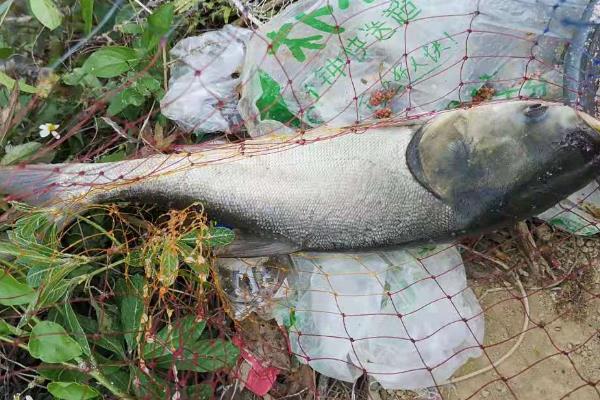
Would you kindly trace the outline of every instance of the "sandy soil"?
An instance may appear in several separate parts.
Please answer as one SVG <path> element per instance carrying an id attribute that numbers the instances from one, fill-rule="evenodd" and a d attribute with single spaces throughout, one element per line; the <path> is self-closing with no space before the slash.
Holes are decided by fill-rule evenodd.
<path id="1" fill-rule="evenodd" d="M 569 399 L 574 400 L 600 399 L 600 298 L 600 274 L 598 261 L 600 241 L 594 240 L 573 239 L 564 241 L 553 249 L 558 256 L 564 269 L 570 271 L 573 278 L 551 288 L 539 289 L 525 282 L 530 308 L 527 329 L 523 341 L 513 355 L 493 370 L 456 384 L 445 387 L 441 392 L 442 398 L 450 400 L 483 399 L 491 400 L 502 399 L 535 400 Z M 485 343 L 486 348 L 483 356 L 466 364 L 455 376 L 461 376 L 488 366 L 508 352 L 515 343 L 523 327 L 525 312 L 522 302 L 518 299 L 519 291 L 515 288 L 504 290 L 490 281 L 483 282 L 471 281 L 471 286 L 476 292 L 485 311 L 486 331 Z"/>

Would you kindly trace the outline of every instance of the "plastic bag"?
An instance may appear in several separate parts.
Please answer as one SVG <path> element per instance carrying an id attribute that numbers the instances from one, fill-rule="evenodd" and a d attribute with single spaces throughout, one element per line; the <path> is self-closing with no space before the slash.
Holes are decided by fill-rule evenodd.
<path id="1" fill-rule="evenodd" d="M 240 258 L 218 258 L 215 263 L 219 274 L 220 287 L 227 297 L 234 318 L 240 320 L 245 318 L 252 313 L 256 313 L 260 316 L 270 319 L 272 310 L 278 300 L 283 299 L 285 295 L 282 291 L 283 284 L 292 265 L 290 258 L 286 256 L 274 256 L 272 257 Z"/>
<path id="2" fill-rule="evenodd" d="M 600 233 L 600 186 L 596 180 L 583 189 L 575 193 L 543 213 L 537 217 L 560 229 L 581 236 L 591 236 Z"/>
<path id="3" fill-rule="evenodd" d="M 306 253 L 292 256 L 295 268 L 288 278 L 287 296 L 277 309 L 277 320 L 288 328 L 291 349 L 298 359 L 324 375 L 352 383 L 366 371 L 387 389 L 409 389 L 424 388 L 443 383 L 470 358 L 481 355 L 479 344 L 483 344 L 484 326 L 483 313 L 473 292 L 467 288 L 465 272 L 460 253 L 453 247 L 439 246 L 434 248 L 357 254 L 340 254 Z"/>
<path id="4" fill-rule="evenodd" d="M 227 132 L 237 129 L 241 126 L 242 121 L 237 110 L 239 77 L 245 52 L 245 45 L 253 32 L 249 30 L 227 25 L 220 30 L 207 32 L 199 36 L 184 38 L 171 49 L 170 54 L 173 61 L 169 83 L 169 89 L 161 101 L 161 113 L 174 121 L 184 130 L 198 133 Z"/>
<path id="5" fill-rule="evenodd" d="M 557 98 L 562 97 L 563 77 L 561 69 L 566 44 L 575 32 L 576 24 L 566 24 L 580 18 L 587 4 L 587 0 L 563 1 L 559 7 L 554 7 L 556 0 L 487 0 L 483 2 L 476 0 L 449 1 L 445 0 L 304 0 L 291 5 L 262 27 L 249 43 L 242 78 L 245 83 L 240 102 L 240 111 L 251 134 L 256 135 L 321 125 L 342 126 L 390 116 L 403 117 L 451 108 L 482 95 L 481 88 L 489 89 L 482 94 L 494 100 L 520 97 Z"/>

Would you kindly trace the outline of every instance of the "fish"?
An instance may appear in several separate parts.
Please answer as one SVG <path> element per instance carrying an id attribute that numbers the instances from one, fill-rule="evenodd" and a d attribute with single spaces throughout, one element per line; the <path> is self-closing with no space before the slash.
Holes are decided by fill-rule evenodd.
<path id="1" fill-rule="evenodd" d="M 92 204 L 120 201 L 134 201 L 171 207 L 184 207 L 200 202 L 211 220 L 234 229 L 236 240 L 219 251 L 221 257 L 256 257 L 289 254 L 302 251 L 321 252 L 351 252 L 402 248 L 408 245 L 442 242 L 489 231 L 540 213 L 589 183 L 597 176 L 600 162 L 600 120 L 563 104 L 537 101 L 488 102 L 474 107 L 450 110 L 413 121 L 380 121 L 343 128 L 321 127 L 287 136 L 273 134 L 237 143 L 212 143 L 200 151 L 156 155 L 145 158 L 106 163 L 29 164 L 0 169 L 0 192 L 33 204 L 51 205 L 63 213 Z"/>

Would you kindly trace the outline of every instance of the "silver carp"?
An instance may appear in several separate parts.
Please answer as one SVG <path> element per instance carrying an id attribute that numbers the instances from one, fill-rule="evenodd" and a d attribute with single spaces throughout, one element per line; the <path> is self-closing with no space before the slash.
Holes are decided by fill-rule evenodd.
<path id="1" fill-rule="evenodd" d="M 488 230 L 538 214 L 587 184 L 597 175 L 600 162 L 600 121 L 561 104 L 533 101 L 514 101 L 488 104 L 441 113 L 424 122 L 396 123 L 391 121 L 340 129 L 318 128 L 293 137 L 268 136 L 239 143 L 219 144 L 195 153 L 163 155 L 106 164 L 78 164 L 30 165 L 0 169 L 0 191 L 36 204 L 52 204 L 56 207 L 77 208 L 87 204 L 124 200 L 158 204 L 167 207 L 183 207 L 195 202 L 202 203 L 210 218 L 236 230 L 236 241 L 221 252 L 222 256 L 249 257 L 292 253 L 298 251 L 359 251 L 398 247 L 406 244 L 441 241 Z"/>

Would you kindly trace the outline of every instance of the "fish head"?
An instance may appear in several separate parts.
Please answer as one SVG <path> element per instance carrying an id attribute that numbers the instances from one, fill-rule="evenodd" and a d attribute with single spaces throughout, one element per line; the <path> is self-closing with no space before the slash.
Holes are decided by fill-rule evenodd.
<path id="1" fill-rule="evenodd" d="M 432 193 L 455 209 L 459 227 L 468 233 L 529 217 L 542 212 L 591 182 L 600 173 L 600 121 L 589 115 L 562 104 L 537 101 L 513 101 L 488 104 L 441 113 L 429 121 L 414 135 L 406 154 L 409 167 L 415 178 Z"/>

